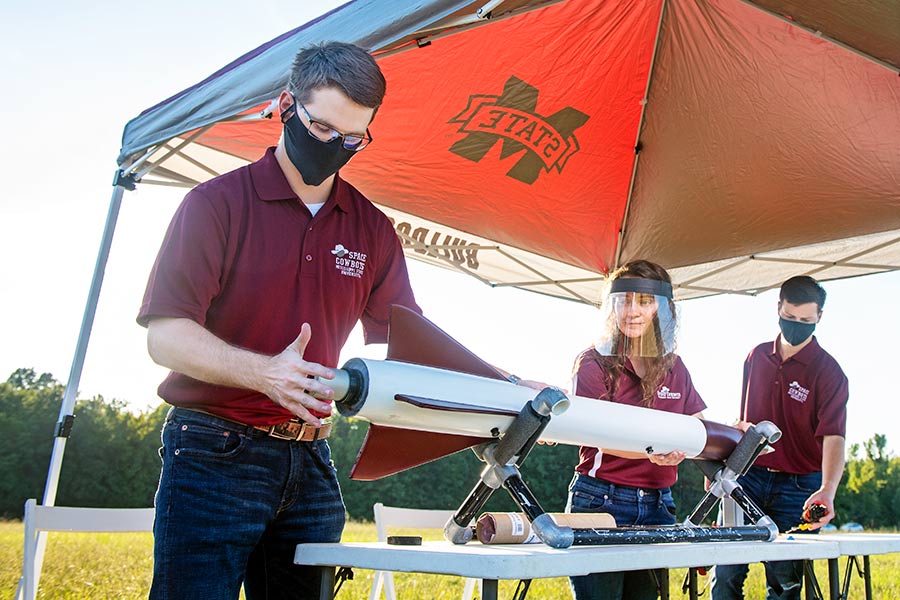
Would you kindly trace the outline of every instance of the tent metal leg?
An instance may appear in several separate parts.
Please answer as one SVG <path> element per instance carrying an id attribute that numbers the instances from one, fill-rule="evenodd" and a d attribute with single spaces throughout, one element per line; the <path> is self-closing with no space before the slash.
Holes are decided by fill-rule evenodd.
<path id="1" fill-rule="evenodd" d="M 123 195 L 126 189 L 133 190 L 136 184 L 133 177 L 117 170 L 104 230 L 94 269 L 93 276 L 84 312 L 75 352 L 58 419 L 42 504 L 46 506 L 54 506 L 56 498 L 61 467 L 67 439 L 71 429 L 76 398 L 97 305 Z M 35 558 L 35 590 L 39 582 L 47 536 L 47 532 L 39 532 Z"/>

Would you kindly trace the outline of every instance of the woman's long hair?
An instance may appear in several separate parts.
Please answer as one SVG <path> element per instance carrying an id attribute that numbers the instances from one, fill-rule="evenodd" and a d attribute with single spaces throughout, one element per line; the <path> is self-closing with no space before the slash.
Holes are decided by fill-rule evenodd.
<path id="1" fill-rule="evenodd" d="M 676 361 L 673 339 L 671 350 L 659 356 L 643 358 L 647 367 L 645 375 L 641 378 L 642 394 L 641 406 L 653 408 L 656 397 L 656 391 Z M 617 391 L 619 378 L 625 366 L 626 358 L 623 353 L 617 352 L 610 356 L 606 356 L 589 351 L 582 354 L 576 362 L 575 371 L 580 367 L 581 361 L 590 356 L 600 365 L 605 373 L 607 392 L 602 399 L 613 400 Z M 645 260 L 636 260 L 626 264 L 615 271 L 609 276 L 607 285 L 620 278 L 635 277 L 664 281 L 671 284 L 671 278 L 667 271 L 659 265 Z M 669 298 L 673 327 L 677 324 L 674 302 Z M 659 348 L 664 348 L 662 340 L 658 340 Z M 658 327 L 653 328 L 658 331 Z"/>

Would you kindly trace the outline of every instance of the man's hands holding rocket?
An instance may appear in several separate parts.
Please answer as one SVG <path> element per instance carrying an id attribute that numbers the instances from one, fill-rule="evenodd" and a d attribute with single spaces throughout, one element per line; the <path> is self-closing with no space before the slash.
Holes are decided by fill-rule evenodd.
<path id="1" fill-rule="evenodd" d="M 317 426 L 322 424 L 319 416 L 330 416 L 333 403 L 315 398 L 314 393 L 330 399 L 333 394 L 332 388 L 314 378 L 319 377 L 330 380 L 334 378 L 334 371 L 315 362 L 306 361 L 303 357 L 311 337 L 311 328 L 308 323 L 304 323 L 297 338 L 280 353 L 270 358 L 266 366 L 264 377 L 267 389 L 261 391 L 278 404 L 305 421 Z"/>

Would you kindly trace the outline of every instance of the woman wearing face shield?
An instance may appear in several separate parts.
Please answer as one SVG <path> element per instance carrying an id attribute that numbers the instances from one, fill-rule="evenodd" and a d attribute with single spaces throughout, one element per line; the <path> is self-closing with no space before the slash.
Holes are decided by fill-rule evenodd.
<path id="1" fill-rule="evenodd" d="M 573 390 L 578 396 L 701 417 L 705 404 L 694 387 L 684 363 L 674 352 L 677 321 L 670 276 L 661 266 L 648 261 L 640 260 L 628 263 L 610 275 L 601 305 L 602 331 L 597 343 L 580 354 L 574 365 Z M 611 514 L 619 525 L 670 525 L 675 523 L 675 507 L 670 487 L 677 478 L 677 466 L 686 456 L 678 450 L 665 454 L 642 454 L 607 448 L 580 447 L 575 476 L 569 488 L 567 512 L 602 512 Z M 658 598 L 660 577 L 654 570 L 611 572 L 570 578 L 576 600 L 637 600 Z"/>

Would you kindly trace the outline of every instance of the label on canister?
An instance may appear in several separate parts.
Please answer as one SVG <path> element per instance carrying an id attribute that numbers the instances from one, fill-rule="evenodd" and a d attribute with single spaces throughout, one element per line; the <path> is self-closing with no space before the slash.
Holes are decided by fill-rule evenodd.
<path id="1" fill-rule="evenodd" d="M 531 524 L 523 513 L 483 513 L 478 519 L 476 525 L 476 536 L 482 544 L 503 544 L 536 543 L 541 541 L 531 528 Z M 557 525 L 575 528 L 612 528 L 616 527 L 615 519 L 608 513 L 550 513 L 550 516 Z"/>

